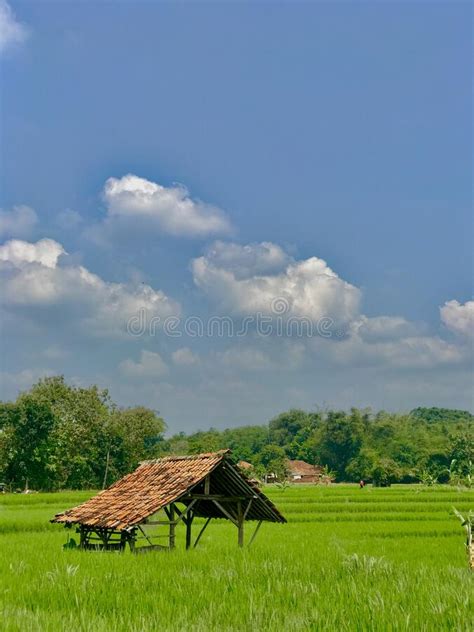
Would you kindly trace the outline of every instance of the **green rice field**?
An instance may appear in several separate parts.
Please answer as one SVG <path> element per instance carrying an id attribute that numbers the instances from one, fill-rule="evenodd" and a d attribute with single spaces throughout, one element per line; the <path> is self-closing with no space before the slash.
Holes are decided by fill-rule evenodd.
<path id="1" fill-rule="evenodd" d="M 50 517 L 88 498 L 92 492 L 0 496 L 0 630 L 5 631 L 64 631 L 233 630 L 237 631 L 348 630 L 473 630 L 473 603 L 474 578 L 467 568 L 463 530 L 451 511 L 453 506 L 464 512 L 474 507 L 474 492 L 448 487 L 394 486 L 388 489 L 336 485 L 328 487 L 294 485 L 286 489 L 270 487 L 265 490 L 288 520 L 286 525 L 264 523 L 251 548 L 237 549 L 237 529 L 225 521 L 211 522 L 196 550 L 184 551 L 184 526 L 177 529 L 177 547 L 175 551 L 143 554 L 62 550 L 68 533 L 61 526 L 49 524 Z M 246 525 L 247 541 L 253 529 L 252 523 Z"/>

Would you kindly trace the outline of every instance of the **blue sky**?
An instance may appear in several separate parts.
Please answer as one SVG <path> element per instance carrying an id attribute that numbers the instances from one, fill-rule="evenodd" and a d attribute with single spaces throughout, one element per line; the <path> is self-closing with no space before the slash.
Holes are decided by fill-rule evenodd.
<path id="1" fill-rule="evenodd" d="M 405 411 L 416 405 L 442 405 L 472 408 L 472 251 L 471 8 L 468 3 L 294 3 L 22 2 L 0 3 L 1 81 L 0 257 L 4 287 L 2 309 L 3 339 L 2 396 L 11 397 L 41 375 L 60 372 L 78 383 L 100 382 L 123 405 L 143 403 L 161 410 L 172 430 L 261 422 L 288 406 L 363 406 Z M 273 299 L 281 297 L 287 302 L 282 319 L 301 318 L 313 323 L 331 318 L 332 336 L 261 335 L 254 328 L 245 336 L 172 337 L 161 329 L 167 318 L 224 316 L 237 326 L 244 318 L 272 312 Z M 155 335 L 129 336 L 125 324 L 141 309 L 162 320 Z"/>

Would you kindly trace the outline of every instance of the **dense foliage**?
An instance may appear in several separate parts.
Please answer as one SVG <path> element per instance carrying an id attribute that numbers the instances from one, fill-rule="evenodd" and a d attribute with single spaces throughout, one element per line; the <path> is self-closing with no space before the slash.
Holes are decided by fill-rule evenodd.
<path id="1" fill-rule="evenodd" d="M 214 429 L 194 433 L 187 436 L 181 433 L 168 439 L 161 447 L 171 453 L 199 453 L 229 447 L 236 458 L 250 462 L 258 474 L 271 471 L 278 473 L 284 471 L 286 459 L 298 459 L 325 466 L 343 481 L 373 480 L 382 484 L 419 481 L 458 482 L 468 483 L 474 458 L 474 416 L 465 411 L 451 411 L 443 409 L 419 409 L 405 415 L 382 412 L 375 414 L 368 410 L 353 409 L 349 412 L 339 411 L 311 412 L 294 409 L 280 414 L 264 426 L 247 426 L 221 431 Z M 438 415 L 440 410 L 445 410 L 446 416 Z M 437 411 L 430 417 L 430 410 Z"/>
<path id="2" fill-rule="evenodd" d="M 223 430 L 211 429 L 190 434 L 180 433 L 164 439 L 165 423 L 154 411 L 143 407 L 121 409 L 114 405 L 107 392 L 95 387 L 81 388 L 68 385 L 61 376 L 40 381 L 13 403 L 0 403 L 0 479 L 14 488 L 54 489 L 100 487 L 113 481 L 134 468 L 140 460 L 170 454 L 189 454 L 231 448 L 236 459 L 251 462 L 258 476 L 271 472 L 284 475 L 287 459 L 299 459 L 324 466 L 341 481 L 357 481 L 361 479 L 384 485 L 394 482 L 460 482 L 469 485 L 474 456 L 473 415 L 465 411 L 434 408 L 418 408 L 406 415 L 355 409 L 348 411 L 307 411 L 295 409 L 282 413 L 265 425 L 247 426 Z"/>
<path id="3" fill-rule="evenodd" d="M 165 426 L 163 421 L 154 411 L 141 407 L 120 410 L 111 401 L 107 392 L 96 387 L 82 388 L 69 386 L 61 376 L 41 380 L 27 392 L 20 395 L 14 403 L 0 403 L 0 479 L 13 488 L 27 488 L 50 490 L 65 488 L 75 489 L 101 487 L 115 480 L 135 467 L 141 459 L 154 455 L 157 443 L 161 442 Z"/>

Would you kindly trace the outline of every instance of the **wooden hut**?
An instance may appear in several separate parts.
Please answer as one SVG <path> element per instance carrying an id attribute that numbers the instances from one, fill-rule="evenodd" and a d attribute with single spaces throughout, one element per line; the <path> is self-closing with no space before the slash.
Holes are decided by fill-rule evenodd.
<path id="1" fill-rule="evenodd" d="M 141 463 L 137 469 L 83 504 L 56 515 L 51 522 L 64 524 L 69 527 L 75 524 L 80 535 L 80 547 L 86 549 L 123 550 L 127 544 L 136 552 L 153 549 L 173 549 L 175 545 L 175 529 L 181 521 L 186 526 L 186 548 L 190 548 L 192 541 L 192 524 L 195 517 L 206 518 L 194 543 L 195 547 L 212 518 L 226 518 L 237 527 L 239 547 L 244 545 L 244 525 L 246 521 L 256 521 L 257 525 L 249 543 L 253 540 L 263 521 L 286 523 L 285 519 L 273 504 L 231 459 L 230 449 L 217 452 L 188 456 L 172 456 Z M 166 545 L 155 544 L 145 530 L 146 525 L 164 526 L 166 533 Z M 146 546 L 137 546 L 137 540 L 147 540 Z"/>

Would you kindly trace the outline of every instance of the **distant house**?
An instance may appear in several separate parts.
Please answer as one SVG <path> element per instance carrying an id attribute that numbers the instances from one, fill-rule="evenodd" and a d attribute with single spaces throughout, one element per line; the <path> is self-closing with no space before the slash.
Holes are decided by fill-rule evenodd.
<path id="1" fill-rule="evenodd" d="M 323 469 L 319 466 L 312 465 L 302 460 L 287 460 L 288 478 L 292 483 L 318 483 L 323 475 Z"/>

